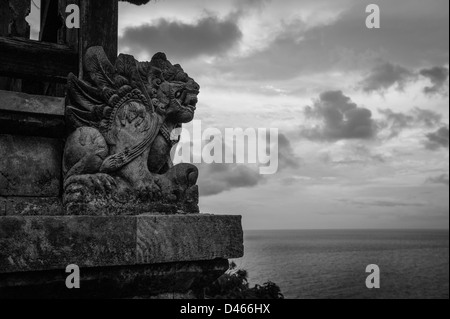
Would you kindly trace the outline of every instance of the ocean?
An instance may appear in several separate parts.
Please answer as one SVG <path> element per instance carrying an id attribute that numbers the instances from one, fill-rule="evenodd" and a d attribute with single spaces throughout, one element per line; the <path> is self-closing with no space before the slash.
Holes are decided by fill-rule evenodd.
<path id="1" fill-rule="evenodd" d="M 293 230 L 291 231 L 245 231 L 245 257 L 235 261 L 238 267 L 248 271 L 251 285 L 260 284 L 271 281 L 279 285 L 286 299 L 342 299 L 364 299 L 449 298 L 449 230 Z M 366 267 L 372 264 L 378 265 L 380 269 L 380 289 L 367 289 L 366 284 Z"/>

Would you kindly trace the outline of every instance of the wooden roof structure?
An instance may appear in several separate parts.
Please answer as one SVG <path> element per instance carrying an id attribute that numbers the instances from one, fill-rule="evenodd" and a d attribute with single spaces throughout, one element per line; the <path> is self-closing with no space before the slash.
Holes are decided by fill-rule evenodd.
<path id="1" fill-rule="evenodd" d="M 35 94 L 63 96 L 67 75 L 71 72 L 82 77 L 82 58 L 87 49 L 92 46 L 103 46 L 109 59 L 114 63 L 118 52 L 118 2 L 123 1 L 138 5 L 146 4 L 151 0 L 41 0 L 41 21 L 39 41 L 30 40 L 30 27 L 25 20 L 31 9 L 31 0 L 1 0 L 0 5 L 0 89 L 12 90 Z M 80 7 L 81 29 L 68 29 L 65 25 L 66 9 L 69 4 L 76 4 Z M 60 86 L 59 90 L 49 90 L 48 86 Z M 11 79 L 21 79 L 14 82 L 11 86 Z M 42 83 L 46 83 L 44 89 Z"/>

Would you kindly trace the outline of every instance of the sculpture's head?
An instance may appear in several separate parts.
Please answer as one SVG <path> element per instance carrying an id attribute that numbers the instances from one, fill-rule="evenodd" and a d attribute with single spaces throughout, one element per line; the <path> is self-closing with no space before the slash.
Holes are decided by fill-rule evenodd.
<path id="1" fill-rule="evenodd" d="M 197 83 L 184 72 L 180 65 L 172 65 L 167 59 L 164 53 L 159 53 L 154 56 L 150 62 L 139 63 L 139 72 L 144 81 L 156 112 L 164 116 L 168 121 L 178 124 L 188 123 L 193 120 L 196 109 L 200 87 Z"/>

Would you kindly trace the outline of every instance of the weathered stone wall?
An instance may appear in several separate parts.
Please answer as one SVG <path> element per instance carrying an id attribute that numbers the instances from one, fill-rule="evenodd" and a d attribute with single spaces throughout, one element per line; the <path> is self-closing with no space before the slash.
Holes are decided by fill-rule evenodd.
<path id="1" fill-rule="evenodd" d="M 64 99 L 59 98 L 35 96 L 21 93 L 0 91 L 0 215 L 61 215 L 62 209 L 60 197 L 62 191 L 61 178 L 61 167 L 64 142 L 63 138 L 65 130 L 64 117 Z"/>

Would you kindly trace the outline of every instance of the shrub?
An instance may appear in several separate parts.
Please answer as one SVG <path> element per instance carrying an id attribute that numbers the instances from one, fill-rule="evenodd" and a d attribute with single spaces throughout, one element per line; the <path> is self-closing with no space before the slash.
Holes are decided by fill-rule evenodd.
<path id="1" fill-rule="evenodd" d="M 222 276 L 209 286 L 205 291 L 206 298 L 211 299 L 285 299 L 279 287 L 274 282 L 268 282 L 262 285 L 257 285 L 251 288 L 248 281 L 248 273 L 246 270 L 238 269 L 236 264 L 232 262 L 227 273 Z"/>

